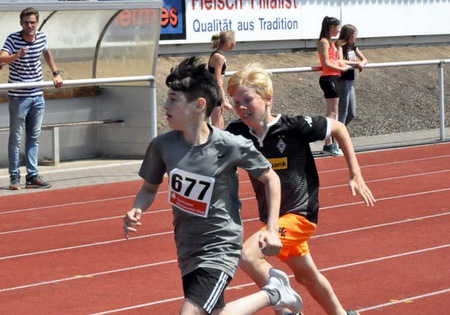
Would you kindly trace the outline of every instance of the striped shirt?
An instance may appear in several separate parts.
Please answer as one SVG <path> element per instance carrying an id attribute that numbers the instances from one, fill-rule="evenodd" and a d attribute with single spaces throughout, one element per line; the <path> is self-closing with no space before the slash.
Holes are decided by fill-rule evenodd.
<path id="1" fill-rule="evenodd" d="M 2 50 L 5 51 L 11 55 L 17 53 L 21 48 L 28 47 L 28 53 L 24 56 L 14 61 L 9 64 L 9 76 L 8 83 L 25 82 L 38 82 L 43 81 L 43 77 L 41 59 L 42 53 L 48 49 L 47 40 L 47 36 L 42 32 L 36 32 L 36 37 L 34 42 L 28 42 L 24 40 L 20 31 L 8 35 Z M 8 96 L 16 96 L 25 97 L 41 95 L 43 94 L 43 88 L 29 88 L 27 89 L 12 89 L 8 91 Z"/>

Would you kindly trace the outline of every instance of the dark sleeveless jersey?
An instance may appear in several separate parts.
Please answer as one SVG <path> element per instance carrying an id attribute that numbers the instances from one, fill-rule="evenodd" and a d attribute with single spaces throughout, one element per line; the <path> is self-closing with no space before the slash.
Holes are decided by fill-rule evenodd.
<path id="1" fill-rule="evenodd" d="M 221 74 L 224 75 L 226 73 L 226 69 L 227 65 L 226 64 L 226 59 L 223 65 L 221 70 Z M 219 50 L 216 50 L 212 52 L 209 59 L 210 60 L 213 55 L 217 53 L 223 56 L 224 56 L 223 52 Z M 210 66 L 209 60 L 208 62 L 208 71 L 213 74 L 215 74 L 215 68 Z"/>
<path id="2" fill-rule="evenodd" d="M 280 216 L 289 213 L 296 213 L 305 217 L 310 221 L 317 224 L 319 205 L 318 197 L 319 185 L 319 177 L 309 143 L 319 140 L 323 140 L 327 135 L 327 118 L 320 116 L 315 117 L 303 116 L 290 117 L 285 115 L 278 115 L 276 121 L 271 124 L 267 133 L 263 138 L 259 138 L 240 120 L 234 121 L 227 127 L 227 131 L 240 135 L 252 140 L 255 146 L 271 163 L 273 168 L 280 177 L 282 194 L 281 199 Z M 268 213 L 264 187 L 259 181 L 251 179 L 258 203 L 261 222 L 266 222 Z"/>
<path id="3" fill-rule="evenodd" d="M 343 54 L 344 60 L 353 61 L 357 61 L 356 51 L 357 47 L 357 46 L 353 44 L 354 45 L 346 45 L 342 47 L 343 49 Z M 341 73 L 341 80 L 355 80 L 355 69 L 350 69 Z"/>

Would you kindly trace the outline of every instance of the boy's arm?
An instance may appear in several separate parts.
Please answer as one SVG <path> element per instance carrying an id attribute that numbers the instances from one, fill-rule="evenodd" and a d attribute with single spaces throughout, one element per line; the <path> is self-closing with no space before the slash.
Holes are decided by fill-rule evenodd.
<path id="1" fill-rule="evenodd" d="M 142 212 L 146 210 L 153 202 L 156 196 L 157 190 L 158 192 L 159 185 L 150 184 L 145 180 L 140 190 L 136 196 L 132 209 L 128 212 L 126 214 L 124 218 L 124 233 L 126 238 L 129 239 L 129 232 L 137 232 L 136 226 L 141 226 L 140 218 L 141 219 Z"/>
<path id="2" fill-rule="evenodd" d="M 351 194 L 355 196 L 357 192 L 362 196 L 367 206 L 373 206 L 376 201 L 372 194 L 372 193 L 365 183 L 365 182 L 362 176 L 359 164 L 357 160 L 350 136 L 346 127 L 344 124 L 338 121 L 330 119 L 327 119 L 329 124 L 331 122 L 331 136 L 335 138 L 339 144 L 340 149 L 343 151 L 349 170 L 350 176 L 349 186 L 351 190 Z"/>
<path id="3" fill-rule="evenodd" d="M 265 231 L 260 234 L 259 243 L 261 249 L 264 255 L 270 256 L 274 256 L 280 253 L 282 246 L 281 242 L 278 236 L 279 227 L 278 225 L 280 204 L 281 200 L 281 192 L 280 181 L 278 176 L 273 169 L 268 169 L 270 170 L 258 178 L 265 186 L 265 195 L 267 200 L 268 210 L 268 217 Z"/>

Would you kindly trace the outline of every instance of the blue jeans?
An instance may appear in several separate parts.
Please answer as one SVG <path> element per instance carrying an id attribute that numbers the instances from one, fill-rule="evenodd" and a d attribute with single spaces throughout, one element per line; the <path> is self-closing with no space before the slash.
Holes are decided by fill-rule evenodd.
<path id="1" fill-rule="evenodd" d="M 21 141 L 24 129 L 26 134 L 25 153 L 25 157 L 27 174 L 26 178 L 29 179 L 38 175 L 38 156 L 39 136 L 41 132 L 41 127 L 45 110 L 45 101 L 43 95 L 30 97 L 19 97 L 9 96 L 9 106 L 10 128 L 8 147 L 9 169 L 10 178 L 20 178 L 20 149 Z"/>
<path id="2" fill-rule="evenodd" d="M 343 123 L 347 126 L 355 117 L 356 113 L 356 101 L 354 85 L 354 80 L 341 80 L 339 84 L 339 107 L 338 120 Z"/>

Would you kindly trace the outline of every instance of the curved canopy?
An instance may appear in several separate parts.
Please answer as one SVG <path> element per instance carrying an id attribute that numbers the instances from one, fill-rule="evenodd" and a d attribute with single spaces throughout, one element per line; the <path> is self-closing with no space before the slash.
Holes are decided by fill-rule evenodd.
<path id="1" fill-rule="evenodd" d="M 25 7 L 35 7 L 39 12 L 39 30 L 47 34 L 49 47 L 60 70 L 64 79 L 75 79 L 145 75 L 155 75 L 160 28 L 162 0 L 150 0 L 148 1 L 62 1 L 34 2 L 18 2 L 0 3 L 0 40 L 2 47 L 7 36 L 11 33 L 21 30 L 19 14 Z M 4 83 L 7 71 L 1 71 L 0 77 Z M 48 67 L 44 66 L 42 70 L 47 71 Z"/>

